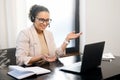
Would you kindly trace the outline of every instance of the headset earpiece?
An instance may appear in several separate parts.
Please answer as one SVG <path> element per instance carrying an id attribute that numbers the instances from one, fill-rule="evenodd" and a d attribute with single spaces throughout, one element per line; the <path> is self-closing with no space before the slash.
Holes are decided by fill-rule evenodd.
<path id="1" fill-rule="evenodd" d="M 31 18 L 31 19 L 33 23 L 35 19 L 32 15 Z"/>

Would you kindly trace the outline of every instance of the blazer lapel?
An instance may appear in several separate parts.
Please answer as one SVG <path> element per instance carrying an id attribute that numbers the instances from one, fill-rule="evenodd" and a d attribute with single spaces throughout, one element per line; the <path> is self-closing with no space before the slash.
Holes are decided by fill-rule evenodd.
<path id="1" fill-rule="evenodd" d="M 51 36 L 51 33 L 45 30 L 44 29 L 44 33 L 47 44 L 49 51 L 50 56 L 51 55 L 55 54 L 56 46 L 55 47 L 53 36 Z"/>

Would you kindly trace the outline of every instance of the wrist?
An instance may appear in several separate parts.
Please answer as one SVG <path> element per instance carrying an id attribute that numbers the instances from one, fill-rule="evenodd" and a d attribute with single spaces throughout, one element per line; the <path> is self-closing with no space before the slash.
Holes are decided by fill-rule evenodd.
<path id="1" fill-rule="evenodd" d="M 64 43 L 68 45 L 70 42 L 70 41 L 65 39 L 64 42 Z"/>
<path id="2" fill-rule="evenodd" d="M 69 37 L 66 37 L 65 39 L 66 41 L 70 41 Z"/>

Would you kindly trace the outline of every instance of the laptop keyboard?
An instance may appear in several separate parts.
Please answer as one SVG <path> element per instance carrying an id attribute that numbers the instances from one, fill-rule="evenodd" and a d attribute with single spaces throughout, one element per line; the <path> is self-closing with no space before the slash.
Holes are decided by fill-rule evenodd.
<path id="1" fill-rule="evenodd" d="M 74 63 L 70 65 L 64 66 L 60 68 L 61 70 L 70 71 L 76 72 L 79 73 L 81 69 L 81 63 L 82 65 L 81 61 Z"/>

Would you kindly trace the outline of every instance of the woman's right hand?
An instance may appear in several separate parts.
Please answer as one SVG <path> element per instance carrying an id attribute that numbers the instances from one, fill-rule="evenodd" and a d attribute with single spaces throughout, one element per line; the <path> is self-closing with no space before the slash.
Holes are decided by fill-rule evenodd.
<path id="1" fill-rule="evenodd" d="M 55 56 L 50 56 L 46 54 L 46 55 L 43 56 L 43 58 L 44 60 L 49 62 L 53 62 L 57 60 L 57 57 Z"/>

